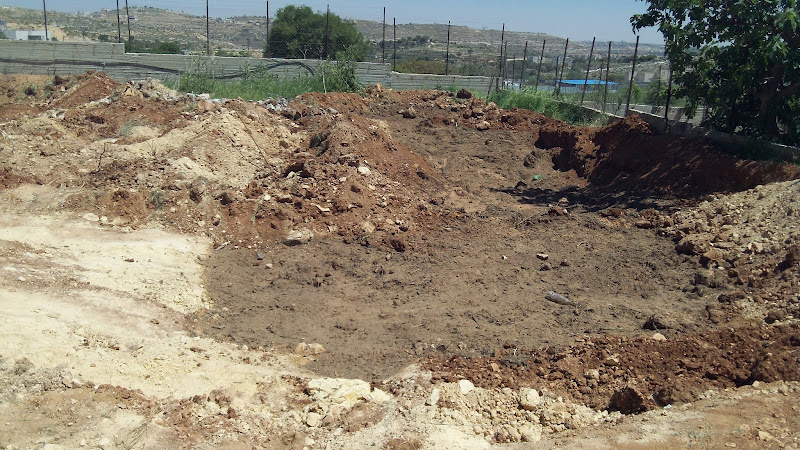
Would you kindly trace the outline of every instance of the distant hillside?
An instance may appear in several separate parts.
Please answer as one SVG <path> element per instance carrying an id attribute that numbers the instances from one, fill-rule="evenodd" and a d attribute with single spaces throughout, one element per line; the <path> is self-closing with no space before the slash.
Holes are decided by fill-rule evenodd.
<path id="1" fill-rule="evenodd" d="M 204 52 L 206 47 L 206 17 L 151 7 L 130 7 L 132 37 L 135 43 L 164 41 L 175 42 L 185 52 Z M 453 73 L 484 75 L 492 75 L 496 73 L 500 48 L 501 30 L 477 29 L 455 25 L 451 27 L 450 66 Z M 400 45 L 397 54 L 397 64 L 409 62 L 418 70 L 436 73 L 444 70 L 447 34 L 447 24 L 398 24 L 397 39 L 406 39 L 406 43 L 413 41 L 414 45 Z M 266 40 L 266 25 L 264 16 L 245 16 L 228 18 L 213 18 L 210 23 L 211 47 L 214 52 L 244 52 L 249 49 L 252 55 L 258 55 Z M 117 41 L 117 10 L 103 10 L 87 14 L 73 14 L 48 11 L 48 24 L 64 32 L 63 39 L 70 40 Z M 508 43 L 508 56 L 522 59 L 525 42 L 528 41 L 528 57 L 539 57 L 543 40 L 547 42 L 545 53 L 548 59 L 543 70 L 553 71 L 552 60 L 563 55 L 565 38 L 540 33 L 506 31 L 505 38 Z M 8 23 L 9 28 L 43 28 L 42 11 L 13 7 L 0 7 L 0 19 Z M 371 61 L 381 61 L 382 22 L 355 19 L 356 26 L 371 43 Z M 620 72 L 633 53 L 634 44 L 629 42 L 614 42 L 613 47 L 612 65 L 618 65 Z M 585 61 L 592 42 L 570 41 L 568 53 L 573 61 Z M 650 61 L 662 59 L 663 46 L 644 44 L 640 46 L 640 55 L 649 55 Z M 392 61 L 391 24 L 387 24 L 387 61 Z M 598 45 L 597 58 L 604 58 L 607 42 Z M 122 14 L 122 40 L 127 40 L 127 22 Z M 571 68 L 574 73 L 578 73 L 580 67 Z"/>

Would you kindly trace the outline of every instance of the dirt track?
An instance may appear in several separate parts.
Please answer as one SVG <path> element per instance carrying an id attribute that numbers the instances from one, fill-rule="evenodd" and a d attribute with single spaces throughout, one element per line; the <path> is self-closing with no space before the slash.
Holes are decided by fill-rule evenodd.
<path id="1" fill-rule="evenodd" d="M 502 111 L 479 100 L 430 91 L 391 92 L 373 86 L 364 94 L 309 94 L 288 104 L 217 101 L 179 95 L 154 82 L 120 85 L 97 73 L 71 78 L 3 77 L 0 101 L 0 199 L 6 210 L 0 229 L 0 277 L 5 333 L 1 363 L 0 445 L 123 446 L 227 444 L 320 448 L 377 445 L 388 448 L 463 447 L 541 440 L 542 445 L 609 446 L 689 445 L 796 446 L 800 344 L 798 266 L 800 256 L 798 166 L 736 160 L 705 142 L 654 135 L 635 117 L 601 129 L 578 129 L 528 111 Z M 27 86 L 52 84 L 53 97 L 25 94 Z M 752 409 L 753 424 L 738 426 L 737 406 Z M 569 306 L 545 300 L 551 290 L 570 298 Z M 705 418 L 714 423 L 711 431 L 698 431 Z M 59 408 L 76 412 L 62 419 Z M 89 416 L 107 417 L 97 425 Z"/>

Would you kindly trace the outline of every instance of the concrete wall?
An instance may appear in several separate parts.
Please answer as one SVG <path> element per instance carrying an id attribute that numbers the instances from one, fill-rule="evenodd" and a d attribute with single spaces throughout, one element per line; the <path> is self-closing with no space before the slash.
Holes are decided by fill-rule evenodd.
<path id="1" fill-rule="evenodd" d="M 262 66 L 269 72 L 288 79 L 316 73 L 322 62 L 317 60 L 298 60 L 200 56 L 184 55 L 125 54 L 123 44 L 110 43 L 57 42 L 15 41 L 0 40 L 0 74 L 19 74 L 66 75 L 82 73 L 88 70 L 104 71 L 118 81 L 139 80 L 149 77 L 156 78 L 168 84 L 177 80 L 183 72 L 209 73 L 224 79 L 237 79 L 249 70 Z M 478 91 L 487 91 L 490 78 L 480 77 L 443 76 L 419 74 L 402 74 L 391 72 L 389 64 L 367 63 L 357 63 L 356 76 L 365 87 L 379 82 L 387 87 L 397 89 L 419 89 L 456 86 Z"/>

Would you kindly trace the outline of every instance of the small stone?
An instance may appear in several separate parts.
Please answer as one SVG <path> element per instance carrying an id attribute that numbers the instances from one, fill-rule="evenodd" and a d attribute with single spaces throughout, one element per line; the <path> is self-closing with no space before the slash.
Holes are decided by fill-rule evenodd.
<path id="1" fill-rule="evenodd" d="M 99 446 L 101 447 L 105 447 L 111 445 L 111 441 L 109 438 L 105 437 L 103 437 L 98 443 Z"/>
<path id="2" fill-rule="evenodd" d="M 291 246 L 305 244 L 309 242 L 313 238 L 313 234 L 310 230 L 306 229 L 299 230 L 294 230 L 288 233 L 284 239 L 284 244 Z"/>
<path id="3" fill-rule="evenodd" d="M 489 122 L 484 120 L 485 121 L 482 121 L 476 126 L 477 130 L 482 131 L 488 130 L 490 128 L 490 124 Z"/>
<path id="4" fill-rule="evenodd" d="M 769 433 L 765 431 L 759 430 L 758 433 L 758 440 L 763 441 L 769 441 L 774 439 L 772 435 Z"/>
<path id="5" fill-rule="evenodd" d="M 21 276 L 17 278 L 17 281 L 20 282 L 26 282 L 26 278 Z"/>
<path id="6" fill-rule="evenodd" d="M 471 381 L 464 379 L 458 382 L 459 389 L 462 395 L 466 395 L 468 394 L 475 389 L 474 385 Z"/>
<path id="7" fill-rule="evenodd" d="M 361 231 L 365 234 L 370 234 L 375 233 L 376 229 L 375 225 L 368 221 L 365 221 L 360 224 Z"/>
<path id="8" fill-rule="evenodd" d="M 521 437 L 522 442 L 529 442 L 533 443 L 541 441 L 542 437 L 542 432 L 540 428 L 533 425 L 522 425 L 518 430 Z"/>
<path id="9" fill-rule="evenodd" d="M 541 397 L 539 393 L 536 389 L 522 388 L 520 391 L 520 398 L 519 402 L 521 407 L 526 410 L 531 411 L 535 410 L 541 403 L 542 401 Z"/>
<path id="10" fill-rule="evenodd" d="M 434 388 L 425 403 L 428 406 L 436 406 L 438 402 L 440 397 L 441 391 L 439 388 Z"/>
<path id="11" fill-rule="evenodd" d="M 667 339 L 663 334 L 659 333 L 656 333 L 650 338 L 656 341 L 666 341 Z"/>
<path id="12" fill-rule="evenodd" d="M 306 424 L 310 427 L 317 427 L 320 423 L 322 417 L 320 414 L 313 412 L 309 412 L 306 418 Z"/>
<path id="13" fill-rule="evenodd" d="M 648 229 L 653 228 L 653 225 L 651 221 L 644 219 L 640 219 L 635 222 L 635 226 L 642 229 Z"/>
<path id="14" fill-rule="evenodd" d="M 87 445 L 87 441 L 85 439 L 81 439 L 80 443 L 78 444 L 82 447 L 85 447 Z"/>
<path id="15" fill-rule="evenodd" d="M 357 168 L 359 174 L 363 176 L 370 176 L 371 174 L 371 169 L 370 171 L 369 167 L 363 166 L 359 166 L 358 169 Z"/>
<path id="16" fill-rule="evenodd" d="M 393 399 L 392 395 L 378 388 L 374 388 L 369 395 L 371 401 L 375 403 L 387 403 Z"/>
<path id="17" fill-rule="evenodd" d="M 86 213 L 88 214 L 83 215 L 82 218 L 87 221 L 92 222 L 99 222 L 100 218 L 95 214 L 91 213 Z"/>
<path id="18" fill-rule="evenodd" d="M 587 379 L 598 380 L 599 380 L 600 376 L 599 375 L 599 370 L 595 369 L 590 369 L 585 372 L 585 376 Z"/>
<path id="19" fill-rule="evenodd" d="M 412 106 L 407 109 L 401 110 L 400 112 L 404 118 L 411 119 L 413 119 L 417 117 L 417 113 L 413 106 Z"/>
<path id="20" fill-rule="evenodd" d="M 540 253 L 536 255 L 538 259 L 543 260 L 541 261 L 546 261 L 549 259 L 549 255 L 544 253 Z"/>

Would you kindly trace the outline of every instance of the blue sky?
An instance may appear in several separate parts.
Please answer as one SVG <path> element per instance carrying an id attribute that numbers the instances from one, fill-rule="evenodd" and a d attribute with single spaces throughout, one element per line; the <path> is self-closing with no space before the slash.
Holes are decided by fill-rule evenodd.
<path id="1" fill-rule="evenodd" d="M 591 40 L 595 35 L 600 41 L 615 40 L 634 41 L 635 37 L 630 26 L 629 17 L 646 9 L 647 3 L 640 0 L 581 0 L 537 1 L 507 0 L 502 2 L 470 1 L 455 1 L 409 0 L 405 1 L 343 0 L 273 1 L 269 2 L 272 15 L 278 9 L 289 4 L 304 4 L 322 12 L 329 3 L 332 11 L 342 16 L 357 19 L 382 20 L 383 7 L 387 7 L 387 22 L 396 16 L 398 23 L 445 23 L 449 20 L 454 24 L 480 28 L 484 27 L 499 29 L 504 22 L 508 30 L 541 32 L 577 40 Z M 209 0 L 210 16 L 215 17 L 226 17 L 238 15 L 265 15 L 266 0 Z M 116 9 L 116 0 L 46 0 L 48 10 L 69 11 L 95 11 L 101 8 Z M 197 15 L 205 15 L 205 0 L 165 0 L 155 1 L 128 0 L 130 6 L 145 5 L 185 12 Z M 0 0 L 0 5 L 42 8 L 42 0 Z M 641 32 L 642 43 L 663 43 L 661 35 L 653 28 Z M 125 0 L 120 0 L 123 8 Z"/>

